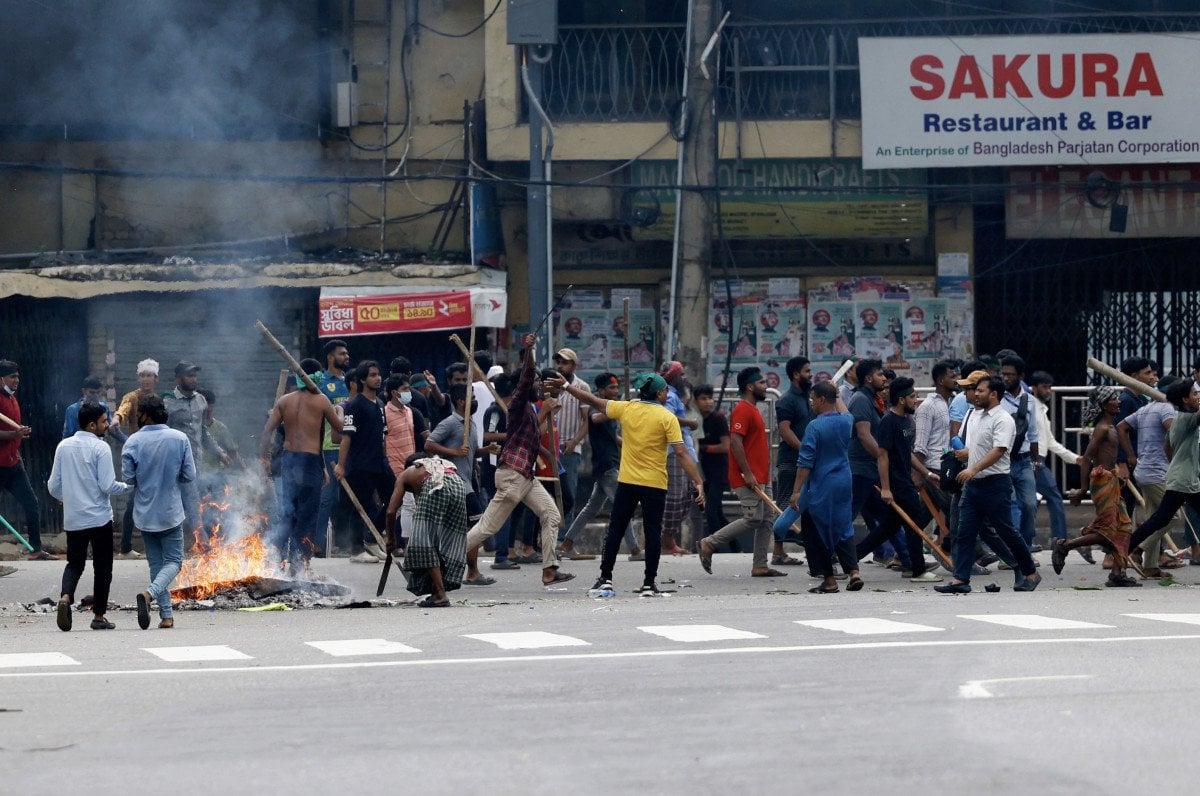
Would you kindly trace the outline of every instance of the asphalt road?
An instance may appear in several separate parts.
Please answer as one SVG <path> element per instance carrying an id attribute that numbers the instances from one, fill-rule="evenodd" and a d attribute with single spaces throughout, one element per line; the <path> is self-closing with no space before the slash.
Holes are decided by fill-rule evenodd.
<path id="1" fill-rule="evenodd" d="M 459 590 L 452 609 L 384 608 L 253 613 L 177 612 L 177 629 L 139 631 L 132 612 L 115 613 L 116 632 L 93 633 L 79 614 L 74 632 L 61 633 L 50 615 L 29 614 L 10 605 L 54 595 L 62 563 L 23 563 L 0 583 L 0 697 L 0 794 L 59 794 L 69 789 L 100 793 L 222 792 L 235 793 L 521 793 L 567 789 L 579 793 L 914 793 L 1192 793 L 1199 766 L 1192 749 L 1199 723 L 1192 675 L 1200 648 L 1199 567 L 1179 570 L 1181 586 L 1090 590 L 1105 574 L 1073 557 L 1061 579 L 1054 576 L 1043 553 L 1045 583 L 1034 593 L 1012 593 L 1010 572 L 975 579 L 1004 585 L 1002 593 L 947 597 L 868 565 L 864 592 L 809 596 L 802 567 L 781 579 L 750 579 L 748 556 L 718 555 L 712 577 L 691 557 L 665 560 L 659 584 L 679 590 L 666 598 L 638 598 L 626 592 L 640 583 L 640 564 L 618 564 L 616 599 L 588 599 L 596 562 L 564 562 L 579 577 L 560 592 L 541 588 L 536 567 L 499 575 L 497 586 Z M 335 559 L 316 568 L 372 597 L 378 569 Z M 144 563 L 119 561 L 113 599 L 129 603 L 146 576 Z M 387 597 L 407 599 L 394 572 Z"/>

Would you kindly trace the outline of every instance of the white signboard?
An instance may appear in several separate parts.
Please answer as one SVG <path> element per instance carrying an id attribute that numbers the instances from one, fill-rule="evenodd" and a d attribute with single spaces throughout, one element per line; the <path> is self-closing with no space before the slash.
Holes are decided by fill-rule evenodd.
<path id="1" fill-rule="evenodd" d="M 1194 162 L 1200 159 L 1200 131 L 1194 111 L 1200 104 L 1200 82 L 1195 77 L 1200 58 L 1200 37 L 1131 34 L 1009 37 L 860 38 L 863 167 L 870 169 L 1011 165 L 1077 165 Z"/>

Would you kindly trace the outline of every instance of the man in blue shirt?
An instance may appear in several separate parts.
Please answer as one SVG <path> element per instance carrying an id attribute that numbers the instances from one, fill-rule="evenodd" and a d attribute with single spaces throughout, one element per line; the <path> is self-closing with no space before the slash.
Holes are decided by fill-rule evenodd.
<path id="1" fill-rule="evenodd" d="M 315 557 L 324 558 L 330 549 L 329 524 L 332 517 L 336 528 L 348 527 L 348 519 L 341 505 L 341 488 L 333 474 L 333 468 L 339 457 L 339 444 L 334 440 L 332 427 L 326 424 L 323 437 L 322 452 L 327 479 L 322 490 L 315 531 L 312 539 Z M 323 348 L 326 364 L 320 383 L 321 392 L 331 401 L 340 417 L 343 412 L 344 404 L 351 398 L 346 380 L 350 357 L 346 343 L 338 338 L 327 342 Z"/>
<path id="2" fill-rule="evenodd" d="M 76 411 L 77 420 L 83 427 L 57 446 L 47 487 L 50 495 L 64 504 L 64 529 L 67 533 L 67 563 L 63 576 L 57 610 L 57 626 L 65 632 L 72 628 L 72 608 L 75 590 L 86 566 L 88 546 L 92 548 L 94 577 L 92 630 L 112 630 L 116 626 L 105 618 L 112 576 L 113 548 L 113 512 L 110 496 L 131 492 L 133 488 L 116 480 L 110 448 L 101 440 L 109 427 L 107 408 L 95 402 L 85 402 Z"/>
<path id="3" fill-rule="evenodd" d="M 94 376 L 89 376 L 83 380 L 82 389 L 82 396 L 80 400 L 68 406 L 65 412 L 64 423 L 62 434 L 63 439 L 68 439 L 81 429 L 81 424 L 79 420 L 79 412 L 82 405 L 86 402 L 96 403 L 104 409 L 106 414 L 108 431 L 118 441 L 123 442 L 127 437 L 118 425 L 112 425 L 112 411 L 101 398 L 103 388 L 100 379 Z"/>
<path id="4" fill-rule="evenodd" d="M 152 599 L 157 601 L 161 621 L 159 627 L 165 629 L 174 627 L 169 586 L 182 566 L 184 547 L 183 525 L 185 514 L 181 486 L 195 482 L 196 470 L 189 440 L 185 434 L 167 426 L 168 415 L 162 399 L 154 394 L 138 399 L 139 432 L 128 439 L 122 453 L 122 469 L 125 482 L 136 487 L 133 516 L 136 527 L 141 530 L 152 582 L 148 588 L 137 595 L 138 624 L 143 629 L 148 629 L 150 621 L 149 608 Z"/>

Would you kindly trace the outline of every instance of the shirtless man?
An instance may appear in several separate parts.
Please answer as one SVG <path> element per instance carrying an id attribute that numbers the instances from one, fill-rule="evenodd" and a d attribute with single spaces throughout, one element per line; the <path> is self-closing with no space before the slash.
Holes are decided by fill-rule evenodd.
<path id="1" fill-rule="evenodd" d="M 1122 481 L 1117 472 L 1117 436 L 1115 419 L 1119 409 L 1119 388 L 1103 386 L 1093 389 L 1082 419 L 1083 426 L 1093 428 L 1091 439 L 1080 460 L 1080 472 L 1085 486 L 1067 495 L 1075 506 L 1090 492 L 1096 514 L 1092 523 L 1081 530 L 1081 535 L 1069 541 L 1057 540 L 1052 559 L 1056 574 L 1060 574 L 1068 550 L 1087 545 L 1101 545 L 1107 552 L 1104 564 L 1111 571 L 1105 586 L 1114 587 L 1141 586 L 1138 581 L 1124 574 L 1130 551 L 1132 525 L 1121 496 Z"/>
<path id="2" fill-rule="evenodd" d="M 281 514 L 274 543 L 281 559 L 286 558 L 290 572 L 294 577 L 306 570 L 313 551 L 313 535 L 325 476 L 321 451 L 323 422 L 327 421 L 336 434 L 342 432 L 342 421 L 330 400 L 322 392 L 314 393 L 304 389 L 302 381 L 297 377 L 299 389 L 280 398 L 273 407 L 263 431 L 260 455 L 264 468 L 269 468 L 270 448 L 277 427 L 282 423 L 284 431 L 284 445 L 280 460 L 279 494 L 278 499 Z M 308 375 L 320 374 L 320 362 L 306 358 L 300 365 Z"/>

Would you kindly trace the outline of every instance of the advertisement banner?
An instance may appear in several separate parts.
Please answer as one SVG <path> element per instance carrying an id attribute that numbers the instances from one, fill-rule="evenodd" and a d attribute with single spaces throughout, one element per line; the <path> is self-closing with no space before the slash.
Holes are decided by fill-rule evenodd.
<path id="1" fill-rule="evenodd" d="M 474 312 L 477 325 L 483 327 L 503 327 L 505 322 L 506 300 L 502 290 L 462 290 L 424 293 L 368 293 L 338 296 L 322 295 L 320 299 L 318 333 L 320 337 L 454 330 L 470 326 Z"/>
<path id="2" fill-rule="evenodd" d="M 1192 237 L 1200 226 L 1200 195 L 1194 188 L 1200 181 L 1200 166 L 1192 165 L 1163 166 L 1014 168 L 1008 171 L 1009 189 L 1006 193 L 1006 237 L 1020 239 L 1154 237 Z M 1110 230 L 1111 208 L 1101 201 L 1099 207 L 1085 199 L 1087 180 L 1097 173 L 1120 185 L 1119 201 L 1128 207 L 1127 228 L 1123 233 Z"/>
<path id="3" fill-rule="evenodd" d="M 1200 161 L 1200 133 L 1193 119 L 1200 91 L 1194 72 L 1200 57 L 1200 39 L 1189 36 L 1142 34 L 905 38 L 859 38 L 862 107 L 862 150 L 865 169 L 883 169 L 1015 165 L 1170 163 Z"/>

